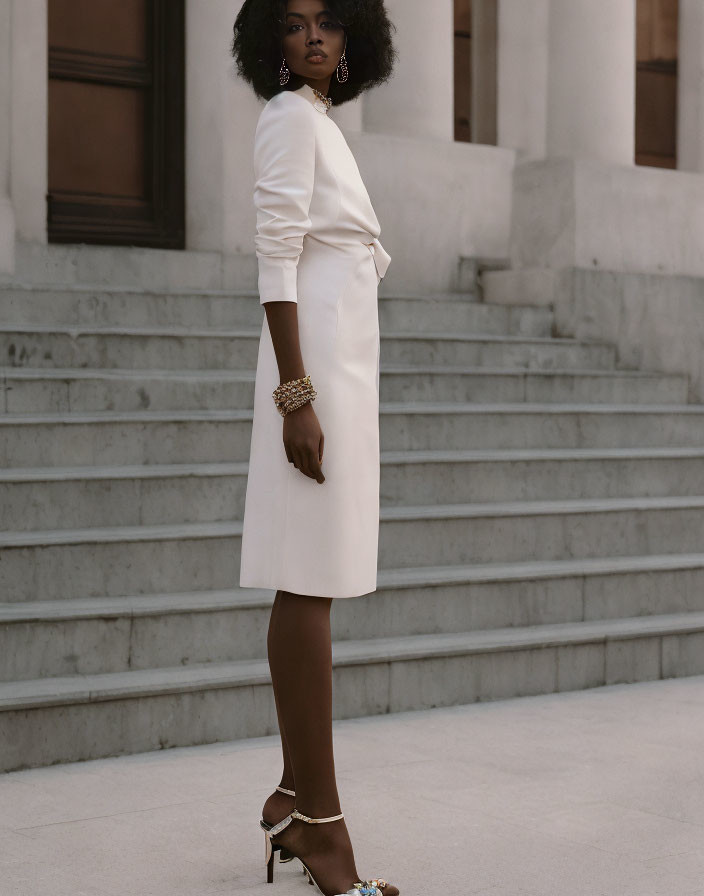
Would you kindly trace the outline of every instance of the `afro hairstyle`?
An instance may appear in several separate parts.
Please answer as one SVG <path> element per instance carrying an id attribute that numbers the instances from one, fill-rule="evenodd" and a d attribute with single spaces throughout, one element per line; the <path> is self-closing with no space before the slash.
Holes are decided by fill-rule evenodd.
<path id="1" fill-rule="evenodd" d="M 333 74 L 328 93 L 335 107 L 353 99 L 364 91 L 389 79 L 397 53 L 392 43 L 391 29 L 396 29 L 388 17 L 383 0 L 326 0 L 326 5 L 344 28 L 347 40 L 345 56 L 348 63 L 349 77 L 345 83 L 340 83 Z M 234 22 L 231 52 L 236 62 L 238 74 L 251 85 L 257 96 L 266 100 L 283 91 L 298 89 L 305 81 L 292 71 L 288 83 L 282 86 L 279 82 L 279 72 L 283 61 L 282 40 L 284 34 L 287 0 L 245 0 Z"/>

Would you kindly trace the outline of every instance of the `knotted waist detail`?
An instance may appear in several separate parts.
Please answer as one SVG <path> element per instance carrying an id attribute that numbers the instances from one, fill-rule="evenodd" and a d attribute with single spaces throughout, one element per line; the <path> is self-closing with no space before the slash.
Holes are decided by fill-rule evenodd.
<path id="1" fill-rule="evenodd" d="M 383 278 L 390 262 L 391 257 L 383 247 L 378 238 L 373 238 L 371 242 L 365 242 L 364 244 L 369 250 L 374 260 L 379 277 Z"/>

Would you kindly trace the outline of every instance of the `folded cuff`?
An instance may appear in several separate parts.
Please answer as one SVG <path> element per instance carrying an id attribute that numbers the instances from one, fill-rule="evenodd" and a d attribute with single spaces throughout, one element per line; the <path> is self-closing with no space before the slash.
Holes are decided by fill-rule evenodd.
<path id="1" fill-rule="evenodd" d="M 258 288 L 260 299 L 260 304 L 270 301 L 298 301 L 297 292 L 297 265 L 298 259 L 268 256 L 258 256 L 259 271 L 258 280 Z"/>

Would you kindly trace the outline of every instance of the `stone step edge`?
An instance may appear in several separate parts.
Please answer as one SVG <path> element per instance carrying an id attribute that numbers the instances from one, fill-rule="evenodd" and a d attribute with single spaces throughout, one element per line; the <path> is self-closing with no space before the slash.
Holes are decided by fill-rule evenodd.
<path id="1" fill-rule="evenodd" d="M 27 294 L 32 293 L 59 295 L 86 294 L 90 296 L 109 297 L 115 295 L 162 299 L 179 298 L 207 299 L 211 297 L 230 299 L 240 299 L 259 298 L 259 291 L 250 289 L 221 289 L 213 288 L 183 289 L 147 289 L 137 286 L 76 283 L 77 284 L 35 283 L 3 281 L 0 284 L 0 294 L 14 292 Z M 469 291 L 437 292 L 431 291 L 427 293 L 408 293 L 396 292 L 379 296 L 379 300 L 387 302 L 397 299 L 422 302 L 433 301 L 444 301 L 473 305 L 490 305 L 497 308 L 506 307 L 504 303 L 477 302 L 476 293 Z M 536 305 L 528 303 L 516 304 L 512 303 L 510 308 L 527 309 L 549 312 L 549 307 L 541 304 Z"/>
<path id="2" fill-rule="evenodd" d="M 646 413 L 656 414 L 671 413 L 683 414 L 704 412 L 704 403 L 666 403 L 640 404 L 636 403 L 562 402 L 504 402 L 398 401 L 398 402 L 380 402 L 380 412 L 391 415 L 424 414 L 464 414 L 468 415 L 485 413 L 524 414 L 601 414 L 622 416 L 626 414 L 642 415 Z"/>
<path id="3" fill-rule="evenodd" d="M 138 286 L 120 285 L 107 285 L 103 283 L 90 284 L 82 283 L 68 284 L 64 283 L 40 282 L 5 281 L 0 283 L 0 293 L 51 293 L 52 295 L 75 294 L 99 295 L 108 297 L 114 295 L 134 295 L 140 297 L 168 298 L 173 297 L 190 297 L 194 298 L 207 297 L 253 297 L 258 295 L 257 290 L 231 290 L 203 287 L 196 289 L 179 290 L 175 289 L 150 289 Z"/>
<path id="4" fill-rule="evenodd" d="M 626 460 L 675 459 L 704 458 L 704 447 L 662 447 L 519 449 L 417 449 L 380 451 L 380 461 L 382 465 L 442 463 L 506 463 L 536 461 Z M 248 461 L 229 462 L 159 463 L 127 465 L 101 465 L 0 468 L 0 483 L 19 483 L 24 482 L 113 480 L 118 479 L 154 479 L 199 476 L 205 477 L 247 475 Z"/>
<path id="5" fill-rule="evenodd" d="M 142 381 L 148 379 L 211 381 L 254 381 L 256 370 L 252 368 L 107 368 L 94 367 L 70 368 L 47 367 L 0 367 L 0 376 L 6 380 L 135 380 Z M 419 364 L 410 365 L 380 364 L 381 374 L 406 375 L 430 375 L 443 376 L 476 375 L 604 376 L 673 379 L 688 376 L 684 374 L 629 368 L 588 368 L 566 367 L 545 368 L 516 366 L 502 367 L 483 365 L 459 365 Z"/>
<path id="6" fill-rule="evenodd" d="M 465 633 L 422 635 L 355 641 L 333 642 L 333 664 L 335 668 L 441 657 L 553 647 L 704 632 L 704 612 L 643 617 L 633 617 L 592 622 L 560 623 L 539 626 L 502 628 Z M 226 688 L 270 684 L 270 675 L 267 660 L 247 660 L 123 672 L 29 680 L 0 684 L 0 711 L 15 711 L 70 704 L 88 703 Z"/>
<path id="7" fill-rule="evenodd" d="M 246 338 L 259 339 L 262 327 L 198 328 L 185 326 L 149 325 L 130 327 L 109 325 L 99 326 L 64 324 L 0 324 L 0 333 L 36 335 L 40 334 L 63 335 L 71 337 L 111 335 L 116 336 L 198 338 Z M 380 339 L 399 339 L 421 341 L 431 340 L 469 342 L 552 345 L 597 347 L 614 349 L 614 343 L 605 340 L 591 341 L 572 337 L 536 336 L 517 334 L 497 334 L 477 332 L 433 331 L 381 330 Z"/>
<path id="8" fill-rule="evenodd" d="M 704 553 L 690 554 L 640 555 L 555 561 L 532 561 L 496 564 L 391 568 L 378 570 L 377 587 L 378 592 L 422 587 L 526 581 L 549 579 L 681 571 L 704 570 Z M 197 591 L 73 599 L 53 601 L 34 601 L 0 604 L 0 624 L 43 622 L 63 622 L 76 620 L 143 617 L 268 608 L 273 604 L 275 591 L 256 588 L 234 588 L 226 590 Z"/>
<path id="9" fill-rule="evenodd" d="M 684 509 L 704 509 L 704 496 L 641 496 L 621 498 L 589 498 L 500 502 L 466 503 L 434 505 L 381 506 L 380 522 L 394 522 L 439 519 L 466 519 L 486 517 L 524 517 L 554 515 L 575 515 L 631 511 L 661 511 Z M 0 531 L 0 549 L 79 544 L 162 541 L 186 539 L 236 537 L 242 534 L 242 519 L 217 521 L 108 527 L 103 526 L 25 531 Z"/>
<path id="10" fill-rule="evenodd" d="M 656 414 L 704 414 L 704 404 L 689 404 L 667 403 L 663 404 L 625 403 L 489 402 L 468 402 L 411 401 L 407 402 L 380 402 L 379 414 L 394 415 L 415 415 L 458 414 L 471 416 L 477 414 L 539 414 L 555 416 L 562 414 L 599 414 L 612 416 Z M 193 422 L 232 422 L 251 421 L 254 411 L 250 409 L 175 409 L 132 411 L 90 411 L 29 413 L 25 414 L 12 413 L 0 414 L 0 425 L 36 425 L 57 424 L 76 425 L 108 423 Z"/>
<path id="11" fill-rule="evenodd" d="M 4 371 L 0 368 L 0 376 L 5 380 L 52 380 L 56 381 L 77 380 L 142 381 L 149 380 L 191 380 L 195 382 L 255 382 L 255 371 L 248 369 L 163 369 L 146 369 L 142 370 L 113 368 L 103 370 L 99 368 L 11 368 Z M 554 378 L 559 377 L 577 379 L 601 378 L 668 381 L 688 381 L 688 374 L 667 373 L 651 370 L 604 368 L 552 368 L 469 366 L 445 367 L 380 365 L 380 375 L 428 376 L 471 376 L 483 378 L 496 377 Z"/>

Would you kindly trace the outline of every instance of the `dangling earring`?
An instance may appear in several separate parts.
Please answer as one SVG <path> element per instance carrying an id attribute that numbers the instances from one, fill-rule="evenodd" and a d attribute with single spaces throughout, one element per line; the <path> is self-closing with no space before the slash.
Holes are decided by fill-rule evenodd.
<path id="1" fill-rule="evenodd" d="M 290 72 L 286 64 L 285 57 L 283 59 L 279 74 L 280 85 L 284 85 L 287 84 L 290 78 Z"/>
<path id="2" fill-rule="evenodd" d="M 348 72 L 347 61 L 345 57 L 346 43 L 345 44 L 345 48 L 338 64 L 336 71 L 336 76 L 339 83 L 345 83 L 348 79 Z M 340 76 L 340 72 L 342 72 L 342 77 Z"/>

